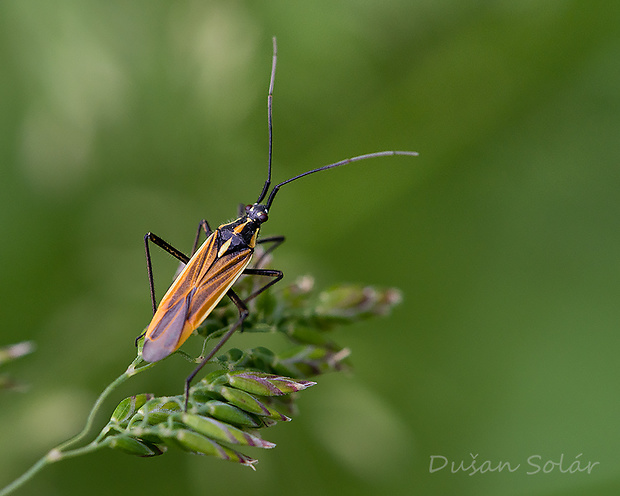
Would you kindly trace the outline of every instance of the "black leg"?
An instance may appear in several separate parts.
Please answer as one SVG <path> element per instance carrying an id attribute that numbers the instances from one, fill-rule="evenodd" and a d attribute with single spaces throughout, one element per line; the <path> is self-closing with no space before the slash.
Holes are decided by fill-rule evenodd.
<path id="1" fill-rule="evenodd" d="M 158 236 L 150 232 L 148 232 L 144 237 L 146 259 L 147 263 L 147 272 L 152 304 L 153 314 L 155 314 L 157 307 L 154 284 L 153 272 L 152 267 L 152 263 L 149 246 L 149 241 L 153 243 L 169 253 L 176 258 L 182 263 L 184 264 L 189 261 L 189 257 L 178 250 Z M 137 346 L 140 339 L 145 335 L 146 331 L 135 338 L 135 345 Z"/>
<path id="2" fill-rule="evenodd" d="M 200 221 L 190 257 L 189 257 L 168 243 L 158 236 L 150 232 L 144 236 L 147 265 L 147 270 L 149 281 L 153 311 L 155 313 L 157 306 L 156 298 L 154 288 L 154 282 L 150 252 L 148 241 L 150 241 L 173 256 L 178 259 L 183 266 L 186 264 L 197 249 L 201 232 L 204 231 L 207 237 L 212 233 L 212 231 L 207 221 L 204 219 Z"/>
<path id="3" fill-rule="evenodd" d="M 213 233 L 208 223 L 204 218 L 199 223 L 195 238 L 190 256 L 190 258 L 195 254 L 198 248 L 200 240 L 200 236 L 203 230 L 207 238 Z M 181 261 L 174 274 L 173 279 L 174 281 L 184 268 L 187 262 Z"/>
<path id="4" fill-rule="evenodd" d="M 257 275 L 262 276 L 273 277 L 274 279 L 270 281 L 266 284 L 246 297 L 244 301 L 246 303 L 253 299 L 259 295 L 267 289 L 282 279 L 284 274 L 281 270 L 264 269 L 250 268 L 246 268 L 243 272 L 244 275 Z"/>
<path id="5" fill-rule="evenodd" d="M 199 223 L 191 254 L 193 256 L 198 248 L 199 240 L 201 232 L 204 231 L 207 238 L 212 234 L 212 230 L 209 225 L 207 219 L 202 219 Z"/>
<path id="6" fill-rule="evenodd" d="M 232 335 L 242 324 L 249 314 L 248 309 L 243 300 L 233 291 L 229 290 L 226 294 L 233 302 L 236 305 L 239 312 L 239 318 L 224 335 L 216 345 L 187 378 L 185 382 L 185 389 L 184 391 L 185 399 L 184 407 L 187 412 L 190 384 L 191 382 L 197 374 L 204 366 L 221 348 Z"/>
<path id="7" fill-rule="evenodd" d="M 258 259 L 254 265 L 257 269 L 261 264 L 266 256 L 267 256 L 285 241 L 285 237 L 280 235 L 281 236 L 275 236 L 265 237 L 258 240 L 257 244 L 269 243 L 273 243 L 273 245 L 266 249 L 262 255 Z"/>
<path id="8" fill-rule="evenodd" d="M 187 378 L 185 384 L 185 410 L 187 412 L 190 384 L 197 374 L 204 366 L 222 347 L 226 342 L 243 323 L 248 316 L 249 312 L 246 303 L 260 294 L 275 283 L 282 279 L 284 273 L 278 270 L 260 269 L 248 268 L 244 270 L 243 274 L 248 275 L 258 275 L 262 276 L 273 277 L 274 279 L 263 286 L 243 300 L 231 289 L 226 294 L 237 307 L 239 314 L 239 318 L 223 336 L 215 346 L 196 368 Z"/>
<path id="9" fill-rule="evenodd" d="M 197 249 L 201 232 L 204 231 L 207 238 L 212 232 L 207 220 L 203 219 L 199 223 L 191 254 L 190 258 L 158 236 L 150 232 L 146 234 L 144 238 L 147 267 L 147 273 L 149 281 L 149 286 L 152 304 L 153 314 L 155 314 L 157 307 L 151 258 L 149 245 L 149 241 L 156 245 L 176 258 L 180 261 L 180 265 L 175 274 L 175 278 L 189 260 L 193 255 Z M 143 337 L 145 333 L 141 333 L 135 340 L 136 344 Z"/>
<path id="10" fill-rule="evenodd" d="M 155 313 L 157 305 L 155 294 L 152 266 L 151 255 L 150 257 L 149 241 L 166 251 L 176 258 L 182 263 L 186 264 L 190 260 L 188 256 L 178 250 L 158 236 L 149 232 L 144 236 L 147 265 L 147 270 L 149 281 L 153 311 Z"/>

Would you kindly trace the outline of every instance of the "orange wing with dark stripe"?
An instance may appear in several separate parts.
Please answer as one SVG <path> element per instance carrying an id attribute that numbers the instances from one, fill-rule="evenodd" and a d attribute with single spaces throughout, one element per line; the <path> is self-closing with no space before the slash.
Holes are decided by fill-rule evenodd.
<path id="1" fill-rule="evenodd" d="M 143 359 L 148 362 L 154 362 L 162 359 L 178 349 L 204 320 L 236 281 L 251 260 L 253 250 L 249 247 L 229 253 L 218 254 L 217 237 L 219 230 L 215 230 L 194 255 L 163 297 L 146 332 L 142 355 Z"/>

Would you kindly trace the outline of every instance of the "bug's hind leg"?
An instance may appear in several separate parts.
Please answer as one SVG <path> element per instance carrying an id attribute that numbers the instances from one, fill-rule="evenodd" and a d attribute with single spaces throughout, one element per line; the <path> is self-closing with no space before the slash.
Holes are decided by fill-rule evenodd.
<path id="1" fill-rule="evenodd" d="M 279 270 L 252 268 L 246 268 L 243 272 L 244 275 L 254 275 L 272 277 L 273 279 L 252 293 L 243 300 L 230 288 L 226 294 L 236 306 L 239 312 L 239 318 L 223 336 L 215 346 L 203 359 L 200 363 L 188 377 L 185 382 L 184 394 L 185 400 L 184 405 L 185 411 L 187 411 L 190 385 L 192 381 L 198 373 L 204 366 L 222 347 L 234 333 L 238 329 L 243 325 L 249 314 L 247 303 L 283 278 L 283 272 Z M 264 256 L 268 254 L 285 240 L 284 236 L 273 236 L 257 241 L 260 243 L 274 242 L 258 260 L 257 265 L 259 265 Z M 208 237 L 211 233 L 207 221 L 202 221 L 199 227 L 194 245 L 194 253 L 197 247 L 199 236 L 203 228 Z"/>
<path id="2" fill-rule="evenodd" d="M 239 318 L 223 336 L 215 346 L 190 375 L 186 378 L 184 391 L 185 399 L 185 410 L 187 412 L 190 384 L 197 374 L 204 366 L 222 347 L 234 333 L 238 329 L 242 326 L 249 314 L 246 303 L 260 294 L 268 288 L 283 278 L 283 272 L 279 270 L 261 269 L 254 269 L 246 268 L 243 273 L 247 275 L 258 275 L 262 276 L 273 277 L 273 279 L 243 300 L 232 290 L 228 290 L 227 295 L 236 306 L 239 312 Z"/>
<path id="3" fill-rule="evenodd" d="M 229 290 L 226 294 L 237 307 L 239 314 L 239 318 L 223 336 L 215 346 L 209 353 L 186 379 L 184 393 L 184 408 L 187 412 L 190 384 L 197 374 L 204 366 L 221 348 L 226 342 L 243 323 L 243 321 L 249 316 L 249 310 L 244 302 L 233 290 Z"/>

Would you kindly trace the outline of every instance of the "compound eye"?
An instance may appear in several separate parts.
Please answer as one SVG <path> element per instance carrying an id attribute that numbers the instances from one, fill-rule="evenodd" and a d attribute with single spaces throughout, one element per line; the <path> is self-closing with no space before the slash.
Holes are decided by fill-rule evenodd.
<path id="1" fill-rule="evenodd" d="M 253 206 L 254 205 L 249 204 L 245 206 L 245 212 L 248 213 L 249 213 Z"/>
<path id="2" fill-rule="evenodd" d="M 261 223 L 266 222 L 268 219 L 268 215 L 266 212 L 262 211 L 258 213 L 257 218 Z"/>

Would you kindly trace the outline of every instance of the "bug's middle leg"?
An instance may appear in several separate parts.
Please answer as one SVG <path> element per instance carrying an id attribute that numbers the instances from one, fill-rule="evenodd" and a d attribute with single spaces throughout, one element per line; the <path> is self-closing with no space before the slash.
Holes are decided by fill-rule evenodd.
<path id="1" fill-rule="evenodd" d="M 178 259 L 182 267 L 187 263 L 197 250 L 201 233 L 204 231 L 207 237 L 213 233 L 207 221 L 203 218 L 199 223 L 190 257 L 186 255 L 153 233 L 149 232 L 144 236 L 145 249 L 147 264 L 147 270 L 152 303 L 153 309 L 153 313 L 155 313 L 157 306 L 154 287 L 154 280 L 152 267 L 152 263 L 149 246 L 149 241 Z"/>
<path id="2" fill-rule="evenodd" d="M 147 271 L 152 304 L 153 310 L 153 314 L 155 314 L 157 307 L 154 284 L 154 279 L 153 275 L 152 262 L 149 246 L 149 241 L 156 245 L 176 258 L 182 263 L 185 264 L 189 261 L 189 257 L 168 243 L 158 236 L 150 232 L 148 232 L 144 237 L 145 249 L 147 265 Z"/>
<path id="3" fill-rule="evenodd" d="M 243 272 L 244 275 L 254 275 L 265 276 L 274 278 L 263 286 L 258 289 L 245 298 L 244 303 L 247 303 L 259 295 L 267 289 L 278 282 L 282 279 L 284 275 L 282 271 L 273 269 L 246 268 Z"/>
<path id="4" fill-rule="evenodd" d="M 189 261 L 190 257 L 189 257 L 153 233 L 149 232 L 144 237 L 145 252 L 147 265 L 147 272 L 152 305 L 153 314 L 155 314 L 157 307 L 157 303 L 155 294 L 155 290 L 151 254 L 150 255 L 149 241 L 178 259 L 180 263 L 185 264 Z M 140 339 L 145 335 L 146 330 L 135 338 L 135 345 L 137 346 Z"/>

